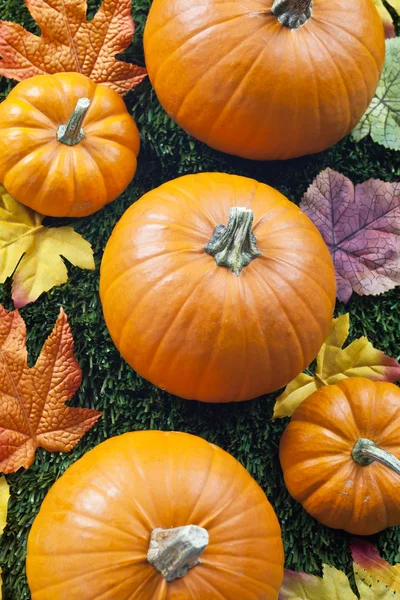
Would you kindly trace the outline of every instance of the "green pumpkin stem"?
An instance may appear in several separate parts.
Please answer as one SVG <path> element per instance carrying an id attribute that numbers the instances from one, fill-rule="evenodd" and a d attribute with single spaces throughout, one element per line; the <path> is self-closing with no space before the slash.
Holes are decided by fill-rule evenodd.
<path id="1" fill-rule="evenodd" d="M 308 22 L 312 16 L 312 10 L 313 0 L 274 0 L 271 11 L 273 15 L 277 17 L 279 23 L 283 26 L 293 30 L 297 29 Z"/>
<path id="2" fill-rule="evenodd" d="M 261 256 L 261 252 L 257 249 L 256 239 L 252 231 L 253 217 L 253 213 L 251 209 L 240 207 L 234 207 L 230 209 L 229 220 L 227 225 L 218 225 L 215 229 L 214 234 L 211 240 L 204 249 L 209 255 L 213 256 L 218 266 L 223 266 L 229 268 L 235 275 L 239 275 L 243 267 L 247 266 L 256 257 Z"/>
<path id="3" fill-rule="evenodd" d="M 167 583 L 171 582 L 186 575 L 189 570 L 200 563 L 199 558 L 207 546 L 209 541 L 209 535 L 206 529 L 193 525 L 179 527 L 168 529 L 157 528 L 152 531 L 147 558 L 148 561 L 155 569 L 161 573 Z"/>
<path id="4" fill-rule="evenodd" d="M 85 138 L 85 134 L 82 125 L 84 119 L 90 104 L 90 100 L 87 98 L 80 98 L 77 102 L 76 106 L 67 124 L 58 126 L 57 137 L 58 141 L 67 145 L 72 146 L 77 144 Z"/>
<path id="5" fill-rule="evenodd" d="M 377 447 L 373 441 L 365 438 L 359 438 L 355 445 L 352 452 L 352 456 L 355 461 L 362 466 L 367 466 L 377 461 L 386 466 L 395 472 L 400 475 L 400 460 L 389 452 Z"/>

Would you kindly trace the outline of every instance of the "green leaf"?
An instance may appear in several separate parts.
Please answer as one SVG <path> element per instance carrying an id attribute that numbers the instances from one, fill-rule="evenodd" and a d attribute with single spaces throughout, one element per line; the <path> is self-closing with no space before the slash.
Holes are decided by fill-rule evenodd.
<path id="1" fill-rule="evenodd" d="M 376 93 L 368 109 L 359 123 L 355 128 L 352 133 L 353 138 L 358 142 L 369 134 L 374 141 L 392 150 L 396 150 L 400 151 L 400 38 L 398 37 L 386 41 L 386 56 L 384 68 Z"/>

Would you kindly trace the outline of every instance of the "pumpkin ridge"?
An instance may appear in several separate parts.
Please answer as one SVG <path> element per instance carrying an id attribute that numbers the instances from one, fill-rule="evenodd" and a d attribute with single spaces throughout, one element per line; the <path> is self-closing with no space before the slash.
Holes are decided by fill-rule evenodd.
<path id="1" fill-rule="evenodd" d="M 196 389 L 196 394 L 200 393 L 203 384 L 206 379 L 210 369 L 211 368 L 217 351 L 220 347 L 220 341 L 223 331 L 223 326 L 225 313 L 226 309 L 228 286 L 228 282 L 226 278 L 224 278 L 225 287 L 225 291 L 223 304 L 221 304 L 220 317 L 218 325 L 216 329 L 217 330 L 217 334 L 215 338 L 211 352 L 209 352 L 206 363 L 203 369 L 202 375 L 199 380 Z"/>
<path id="2" fill-rule="evenodd" d="M 158 69 L 153 73 L 152 78 L 152 84 L 155 88 L 155 81 L 157 77 L 158 73 L 161 68 L 165 68 L 165 66 L 168 61 L 173 55 L 182 50 L 187 43 L 193 41 L 197 37 L 207 33 L 212 29 L 219 26 L 219 25 L 223 25 L 229 22 L 239 18 L 245 17 L 247 13 L 245 13 L 226 19 L 225 17 L 223 20 L 216 22 L 211 25 L 208 25 L 206 29 L 202 29 L 195 32 L 191 32 L 189 37 L 184 40 L 180 40 L 180 44 L 168 55 L 168 59 L 160 64 Z M 154 32 L 158 34 L 158 31 Z"/>
<path id="3" fill-rule="evenodd" d="M 343 98 L 345 98 L 347 105 L 346 115 L 347 123 L 345 127 L 343 124 L 342 130 L 340 134 L 341 137 L 338 139 L 342 139 L 351 128 L 351 108 L 350 95 L 349 90 L 347 86 L 346 80 L 343 76 L 342 70 L 339 67 L 335 59 L 335 57 L 328 48 L 321 37 L 318 36 L 316 32 L 312 33 L 313 38 L 318 40 L 319 44 L 323 47 L 328 58 L 330 64 L 335 70 L 338 75 L 336 82 L 340 83 L 340 87 L 344 90 Z M 347 53 L 347 55 L 351 57 L 352 62 L 357 66 L 357 70 L 361 73 L 361 80 L 363 81 L 368 97 L 368 91 L 366 87 L 366 83 L 364 78 L 357 64 L 351 55 Z M 326 37 L 326 31 L 322 31 L 322 35 Z"/>
<path id="4" fill-rule="evenodd" d="M 322 128 L 322 115 L 320 94 L 319 89 L 317 76 L 318 70 L 316 63 L 314 61 L 314 53 L 309 46 L 309 42 L 312 37 L 311 35 L 308 36 L 304 36 L 303 44 L 307 49 L 308 54 L 308 58 L 311 68 L 307 73 L 312 75 L 312 86 L 311 84 L 311 80 L 308 87 L 309 91 L 311 88 L 315 93 L 316 105 L 316 109 L 315 114 L 318 115 L 317 121 L 314 125 L 314 129 L 316 130 L 316 136 L 317 140 L 320 137 Z"/>
<path id="5" fill-rule="evenodd" d="M 165 278 L 163 274 L 154 282 L 152 282 L 152 287 L 147 289 L 145 293 L 136 301 L 134 309 L 131 312 L 121 331 L 121 333 L 118 342 L 118 346 L 122 347 L 123 343 L 123 339 L 124 333 L 130 324 L 138 308 L 148 296 L 154 292 L 158 284 L 160 284 Z M 187 269 L 188 265 L 186 263 L 169 272 L 169 275 L 175 274 L 181 270 Z M 194 262 L 205 259 L 203 255 L 196 258 L 191 262 Z"/>
<path id="6" fill-rule="evenodd" d="M 199 504 L 207 490 L 207 486 L 209 485 L 210 475 L 212 474 L 213 468 L 212 468 L 215 462 L 216 452 L 214 448 L 212 448 L 212 453 L 210 453 L 210 457 L 207 466 L 207 474 L 199 494 L 192 508 L 190 513 L 187 518 L 187 522 L 190 523 L 196 521 L 195 514 Z M 199 524 L 199 526 L 204 527 L 202 520 Z M 211 539 L 208 545 L 211 546 Z"/>
<path id="7" fill-rule="evenodd" d="M 260 277 L 264 284 L 270 292 L 270 295 L 274 297 L 276 303 L 284 315 L 286 320 L 290 326 L 293 333 L 292 338 L 292 343 L 294 343 L 298 346 L 299 354 L 298 352 L 299 362 L 301 365 L 308 364 L 304 362 L 305 356 L 303 349 L 300 343 L 301 336 L 297 331 L 295 327 L 292 322 L 291 317 L 289 316 L 287 307 L 286 307 L 271 283 L 265 280 L 263 276 L 259 274 Z"/>
<path id="8" fill-rule="evenodd" d="M 253 481 L 247 481 L 246 485 L 240 489 L 240 493 L 233 498 L 229 499 L 221 508 L 218 508 L 203 520 L 201 526 L 206 529 L 215 527 L 215 521 L 218 521 L 225 512 L 234 504 L 238 501 L 238 499 L 246 493 L 250 487 L 253 487 L 254 483 Z M 247 508 L 241 512 L 241 517 L 249 511 L 264 503 L 260 500 L 257 504 L 253 504 L 252 506 Z M 224 523 L 224 527 L 231 520 L 237 516 L 231 517 L 225 514 L 223 519 Z M 224 491 L 228 496 L 228 487 Z M 212 538 L 211 543 L 212 545 Z"/>
<path id="9" fill-rule="evenodd" d="M 373 60 L 377 71 L 377 76 L 379 77 L 381 72 L 378 68 L 378 65 L 375 57 L 370 50 L 359 38 L 354 35 L 354 33 L 346 29 L 345 28 L 345 32 L 351 37 L 357 41 Z M 371 96 L 370 95 L 368 90 L 367 83 L 363 77 L 362 78 L 362 73 L 357 62 L 354 60 L 354 56 L 348 51 L 346 47 L 343 47 L 347 57 L 349 57 L 356 66 L 358 70 L 361 74 L 361 80 L 365 83 L 367 97 Z M 326 22 L 322 21 L 320 23 L 320 29 L 322 30 L 322 34 L 326 35 L 326 31 L 324 26 Z M 340 29 L 339 26 L 333 23 L 329 23 L 329 27 L 335 27 L 336 29 Z M 320 38 L 317 36 L 318 40 Z"/>
<path id="10" fill-rule="evenodd" d="M 104 302 L 106 296 L 109 292 L 110 288 L 115 284 L 119 283 L 122 278 L 127 277 L 128 280 L 131 276 L 133 271 L 137 268 L 142 267 L 143 263 L 153 259 L 162 258 L 166 253 L 164 249 L 156 254 L 142 259 L 135 264 L 130 266 L 127 270 L 120 273 L 117 277 L 113 279 L 112 283 L 109 285 L 105 291 L 102 291 L 103 301 Z M 171 256 L 173 254 L 178 254 L 183 253 L 181 249 L 168 252 L 168 256 Z M 107 263 L 104 263 L 103 270 L 109 266 Z M 194 260 L 198 260 L 205 257 L 202 255 Z M 128 248 L 127 252 L 131 250 Z M 185 249 L 184 252 L 188 252 Z"/>
<path id="11" fill-rule="evenodd" d="M 297 288 L 293 284 L 290 280 L 288 280 L 282 275 L 282 271 L 276 271 L 273 267 L 279 262 L 287 262 L 274 257 L 269 259 L 269 267 L 271 271 L 272 271 L 285 282 L 287 286 L 295 291 L 297 295 L 301 300 L 309 313 L 310 317 L 316 322 L 317 322 L 314 312 L 310 307 L 306 299 L 304 299 Z M 326 332 L 322 330 L 322 325 L 319 323 L 317 323 L 321 333 L 321 338 L 324 339 Z M 288 260 L 287 263 L 289 266 L 297 268 L 297 265 L 293 265 Z M 314 282 L 316 281 L 309 275 L 309 279 Z M 329 300 L 329 296 L 325 289 L 324 292 Z M 307 273 L 301 269 L 298 270 L 305 274 Z M 323 289 L 320 285 L 316 285 L 321 289 Z"/>
<path id="12" fill-rule="evenodd" d="M 243 45 L 249 42 L 264 28 L 265 28 L 266 24 L 262 23 L 261 27 L 257 28 L 249 37 L 245 36 L 239 43 L 234 44 L 232 48 L 216 61 L 212 65 L 209 69 L 205 69 L 203 73 L 197 80 L 194 86 L 192 86 L 188 94 L 184 97 L 183 101 L 178 110 L 175 118 L 179 119 L 182 110 L 186 108 L 185 104 L 192 94 L 197 90 L 198 86 L 202 84 L 204 78 L 208 77 L 219 67 L 222 62 L 234 52 L 235 52 Z M 172 54 L 168 56 L 168 60 L 174 55 Z"/>
<path id="13" fill-rule="evenodd" d="M 224 105 L 219 115 L 215 120 L 210 130 L 210 135 L 212 135 L 223 119 L 224 114 L 227 110 L 231 109 L 233 102 L 236 96 L 241 90 L 243 85 L 246 81 L 248 77 L 251 77 L 251 72 L 262 59 L 270 44 L 271 43 L 266 44 L 257 57 L 253 62 L 243 78 L 230 97 L 228 101 Z M 274 42 L 278 34 L 278 29 L 268 42 Z"/>
<path id="14" fill-rule="evenodd" d="M 368 54 L 372 57 L 375 64 L 378 76 L 380 77 L 382 70 L 379 66 L 376 57 L 372 54 L 371 49 L 366 46 L 365 43 L 356 36 L 353 31 L 347 29 L 346 30 L 344 26 L 347 22 L 343 21 L 343 28 L 346 33 L 351 37 L 357 41 Z M 323 19 L 318 19 L 320 23 L 328 25 L 337 29 L 339 29 L 339 26 L 331 21 L 327 22 Z"/>
<path id="15" fill-rule="evenodd" d="M 264 256 L 260 258 L 270 261 L 272 265 L 273 264 L 281 263 L 285 266 L 294 267 L 300 272 L 307 276 L 324 294 L 329 300 L 329 295 L 325 288 L 321 285 L 317 279 L 314 279 L 308 271 L 306 271 L 290 261 L 280 257 L 276 256 L 272 257 L 268 256 Z M 313 255 L 313 253 L 304 252 L 302 251 L 303 254 L 308 254 Z M 280 270 L 279 272 L 275 271 L 276 273 L 280 275 Z M 290 254 L 286 250 L 285 254 Z M 298 257 L 298 253 L 296 256 Z"/>

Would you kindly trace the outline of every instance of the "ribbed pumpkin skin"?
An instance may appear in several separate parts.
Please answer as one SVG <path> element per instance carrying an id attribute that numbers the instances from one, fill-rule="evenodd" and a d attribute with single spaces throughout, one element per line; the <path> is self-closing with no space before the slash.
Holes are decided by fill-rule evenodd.
<path id="1" fill-rule="evenodd" d="M 271 12 L 273 0 L 153 0 L 144 35 L 145 57 L 150 79 L 165 110 L 183 129 L 215 149 L 251 159 L 285 159 L 321 151 L 333 145 L 350 132 L 368 107 L 376 88 L 383 67 L 385 51 L 383 26 L 372 0 L 313 0 L 313 18 L 294 32 L 281 25 Z"/>
<path id="2" fill-rule="evenodd" d="M 184 398 L 213 402 L 225 402 L 247 400 L 279 388 L 286 384 L 313 360 L 326 337 L 331 322 L 335 298 L 334 268 L 328 251 L 318 231 L 301 210 L 273 188 L 244 177 L 216 173 L 185 176 L 169 182 L 150 192 L 128 209 L 115 228 L 106 246 L 101 267 L 100 292 L 106 324 L 117 347 L 127 362 L 141 375 L 159 387 Z M 251 208 L 254 214 L 253 232 L 262 255 L 256 258 L 236 276 L 228 268 L 217 266 L 214 258 L 204 251 L 217 225 L 227 224 L 230 208 L 235 206 Z"/>
<path id="3" fill-rule="evenodd" d="M 378 462 L 363 467 L 352 459 L 351 453 L 355 444 L 360 437 L 370 439 L 380 448 L 389 452 L 400 459 L 400 388 L 390 383 L 374 382 L 364 378 L 349 378 L 335 385 L 322 388 L 305 400 L 296 410 L 281 439 L 280 448 L 280 458 L 286 485 L 291 495 L 315 518 L 329 527 L 343 529 L 355 535 L 372 535 L 390 526 L 400 525 L 400 508 L 398 492 L 400 483 L 400 476 Z"/>
<path id="4" fill-rule="evenodd" d="M 95 83 L 86 76 L 76 73 L 59 73 L 52 75 L 39 75 L 20 82 L 9 94 L 7 98 L 0 106 L 0 181 L 15 199 L 44 215 L 59 217 L 77 217 L 92 214 L 120 195 L 135 174 L 140 143 L 138 130 L 122 99 L 115 91 Z M 67 124 L 78 100 L 83 97 L 89 98 L 91 103 L 82 125 L 86 138 L 74 146 L 66 145 L 58 141 L 56 137 L 58 126 Z"/>
<path id="5" fill-rule="evenodd" d="M 240 589 L 240 600 L 277 600 L 283 574 L 283 548 L 278 520 L 263 491 L 239 462 L 221 449 L 193 435 L 173 432 L 146 431 L 125 434 L 102 443 L 79 460 L 58 480 L 47 495 L 34 522 L 29 536 L 27 552 L 27 576 L 33 600 L 178 600 L 237 600 Z M 185 577 L 166 584 L 162 576 L 146 560 L 151 532 L 155 527 L 168 528 L 192 524 L 206 528 L 211 539 L 200 559 L 201 564 L 190 570 Z"/>

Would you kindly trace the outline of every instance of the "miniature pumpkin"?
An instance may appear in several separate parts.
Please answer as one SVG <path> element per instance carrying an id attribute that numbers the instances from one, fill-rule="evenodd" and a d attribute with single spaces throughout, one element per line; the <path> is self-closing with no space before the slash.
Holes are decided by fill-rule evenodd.
<path id="1" fill-rule="evenodd" d="M 400 389 L 392 383 L 374 382 L 365 378 L 349 378 L 337 384 L 321 388 L 304 401 L 296 410 L 281 439 L 280 448 L 280 459 L 288 492 L 315 518 L 329 527 L 343 529 L 355 535 L 372 535 L 389 526 L 400 525 L 400 505 L 398 499 L 400 480 Z"/>
<path id="2" fill-rule="evenodd" d="M 75 217 L 88 215 L 98 210 L 119 196 L 131 180 L 136 170 L 140 141 L 138 130 L 121 97 L 110 88 L 97 84 L 85 76 L 78 73 L 58 73 L 51 75 L 38 75 L 21 82 L 9 94 L 7 98 L 0 106 L 0 180 L 15 199 L 44 215 L 60 217 Z"/>
<path id="3" fill-rule="evenodd" d="M 200 600 L 237 600 L 240 589 L 240 600 L 277 600 L 283 576 L 283 548 L 278 520 L 262 489 L 236 459 L 218 447 L 196 436 L 175 432 L 145 431 L 125 434 L 103 442 L 70 467 L 49 491 L 34 522 L 28 539 L 27 556 L 27 576 L 33 600 L 96 600 L 102 598 L 109 600 Z"/>
<path id="4" fill-rule="evenodd" d="M 215 149 L 251 159 L 285 159 L 317 152 L 330 147 L 350 132 L 368 108 L 377 86 L 384 64 L 385 49 L 383 25 L 372 0 L 250 0 L 242 1 L 200 0 L 153 0 L 144 34 L 145 59 L 150 79 L 161 103 L 171 118 L 192 135 Z"/>
<path id="5" fill-rule="evenodd" d="M 105 319 L 111 336 L 125 360 L 141 375 L 159 387 L 184 398 L 213 402 L 246 401 L 284 386 L 313 360 L 326 337 L 331 323 L 335 297 L 334 269 L 329 252 L 317 229 L 298 207 L 273 188 L 248 178 L 218 173 L 183 176 L 151 191 L 129 208 L 118 223 L 107 244 L 101 265 L 100 292 Z"/>

